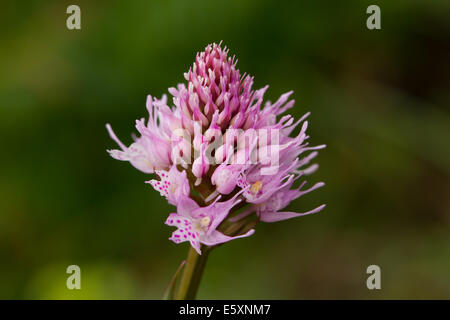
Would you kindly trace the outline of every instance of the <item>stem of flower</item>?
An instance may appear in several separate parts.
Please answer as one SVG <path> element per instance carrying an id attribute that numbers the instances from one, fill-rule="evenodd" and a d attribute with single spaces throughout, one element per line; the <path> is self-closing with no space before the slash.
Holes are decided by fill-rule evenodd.
<path id="1" fill-rule="evenodd" d="M 200 283 L 201 279 L 206 263 L 209 253 L 209 248 L 202 246 L 201 250 L 203 255 L 199 255 L 194 248 L 190 246 L 184 269 L 178 289 L 174 299 L 179 300 L 191 300 L 195 299 Z"/>

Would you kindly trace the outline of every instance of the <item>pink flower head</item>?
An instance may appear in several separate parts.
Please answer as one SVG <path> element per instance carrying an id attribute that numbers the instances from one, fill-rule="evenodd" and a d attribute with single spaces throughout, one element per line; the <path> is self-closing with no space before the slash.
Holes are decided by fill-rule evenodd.
<path id="1" fill-rule="evenodd" d="M 147 122 L 142 119 L 136 121 L 136 128 L 140 135 L 128 148 L 116 136 L 108 124 L 107 129 L 112 139 L 119 145 L 120 150 L 108 150 L 113 158 L 128 162 L 145 173 L 156 173 L 160 179 L 147 181 L 173 205 L 177 206 L 177 214 L 171 214 L 165 223 L 178 228 L 170 239 L 177 243 L 188 241 L 200 253 L 200 243 L 210 246 L 236 238 L 251 235 L 253 231 L 242 234 L 224 234 L 220 223 L 225 220 L 231 223 L 253 214 L 262 222 L 272 222 L 317 212 L 323 209 L 324 205 L 303 214 L 282 210 L 301 195 L 321 187 L 324 183 L 318 183 L 305 191 L 301 190 L 305 183 L 303 178 L 317 170 L 318 165 L 310 163 L 325 145 L 309 146 L 307 114 L 297 121 L 290 115 L 281 115 L 293 106 L 292 91 L 286 93 L 273 103 L 263 100 L 268 85 L 258 90 L 253 89 L 253 77 L 242 73 L 236 68 L 237 59 L 228 56 L 228 49 L 222 49 L 220 44 L 207 45 L 203 52 L 197 54 L 192 66 L 184 76 L 187 82 L 168 89 L 171 96 L 170 103 L 165 95 L 159 100 L 148 96 L 147 103 L 149 118 Z M 234 217 L 239 201 L 243 211 Z M 249 228 L 230 228 L 229 230 L 248 230 Z M 294 187 L 294 183 L 301 180 L 300 187 Z M 298 133 L 294 136 L 290 135 L 298 128 Z"/>

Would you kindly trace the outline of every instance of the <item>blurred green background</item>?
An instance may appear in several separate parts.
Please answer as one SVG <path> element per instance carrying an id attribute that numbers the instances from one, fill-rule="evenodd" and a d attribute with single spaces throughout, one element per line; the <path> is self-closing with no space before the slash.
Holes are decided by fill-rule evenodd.
<path id="1" fill-rule="evenodd" d="M 270 84 L 267 98 L 273 101 L 281 94 L 292 89 L 297 103 L 291 112 L 297 117 L 311 110 L 309 133 L 313 144 L 327 143 L 328 147 L 319 156 L 320 170 L 310 178 L 310 183 L 324 180 L 327 186 L 290 204 L 291 210 L 307 210 L 326 202 L 328 207 L 319 214 L 273 224 L 259 224 L 254 236 L 224 245 L 211 254 L 198 297 L 205 299 L 239 298 L 258 299 L 330 299 L 450 298 L 450 43 L 450 1 L 195 1 L 3 1 L 0 16 L 0 148 L 0 298 L 75 299 L 159 299 L 174 272 L 187 253 L 188 244 L 176 245 L 167 240 L 173 229 L 162 224 L 173 209 L 144 181 L 150 178 L 127 164 L 111 159 L 105 149 L 115 147 L 104 127 L 108 121 L 125 143 L 130 143 L 135 119 L 146 116 L 146 94 L 159 96 L 182 80 L 194 58 L 208 43 L 223 41 L 239 59 L 238 68 L 255 76 L 255 88 Z M 81 8 L 82 30 L 73 32 L 66 29 L 66 6 L 77 3 Z M 369 291 L 366 286 L 366 267 L 374 263 L 382 267 L 382 290 Z M 381 6 L 382 30 L 371 31 L 366 28 L 366 8 L 370 3 Z M 81 266 L 82 290 L 66 290 L 66 267 L 72 263 Z"/>

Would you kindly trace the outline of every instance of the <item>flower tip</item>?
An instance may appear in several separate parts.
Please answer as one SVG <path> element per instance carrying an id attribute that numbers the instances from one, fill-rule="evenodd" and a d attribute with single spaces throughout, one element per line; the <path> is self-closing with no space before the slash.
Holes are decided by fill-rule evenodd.
<path id="1" fill-rule="evenodd" d="M 108 123 L 106 123 L 105 126 L 108 133 L 110 137 L 114 140 L 116 140 L 116 137 L 112 128 L 110 124 Z"/>
<path id="2" fill-rule="evenodd" d="M 121 142 L 115 134 L 110 124 L 108 123 L 105 124 L 106 128 L 111 139 L 117 143 L 121 149 L 125 151 L 127 149 L 125 145 Z"/>
<path id="3" fill-rule="evenodd" d="M 317 188 L 319 188 L 325 186 L 325 183 L 324 182 L 320 182 L 318 183 L 317 184 Z"/>
<path id="4" fill-rule="evenodd" d="M 246 235 L 249 236 L 253 235 L 255 232 L 255 231 L 256 230 L 252 229 L 248 231 Z"/>
<path id="5" fill-rule="evenodd" d="M 294 90 L 291 90 L 289 91 L 284 94 L 283 95 L 287 98 L 293 94 L 294 92 Z"/>

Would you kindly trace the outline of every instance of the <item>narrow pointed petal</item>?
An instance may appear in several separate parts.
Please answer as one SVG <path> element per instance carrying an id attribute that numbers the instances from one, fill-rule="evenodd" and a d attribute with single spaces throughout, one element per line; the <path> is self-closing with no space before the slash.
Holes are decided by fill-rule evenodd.
<path id="1" fill-rule="evenodd" d="M 225 235 L 217 230 L 206 236 L 201 239 L 201 242 L 206 245 L 211 246 L 230 241 L 235 239 L 242 238 L 250 236 L 254 233 L 254 229 L 251 229 L 246 233 L 242 235 L 235 236 L 233 237 Z"/>
<path id="2" fill-rule="evenodd" d="M 261 212 L 259 215 L 261 221 L 266 222 L 275 222 L 289 219 L 302 216 L 313 214 L 321 211 L 325 206 L 325 204 L 322 205 L 310 211 L 304 213 L 286 212 Z"/>

